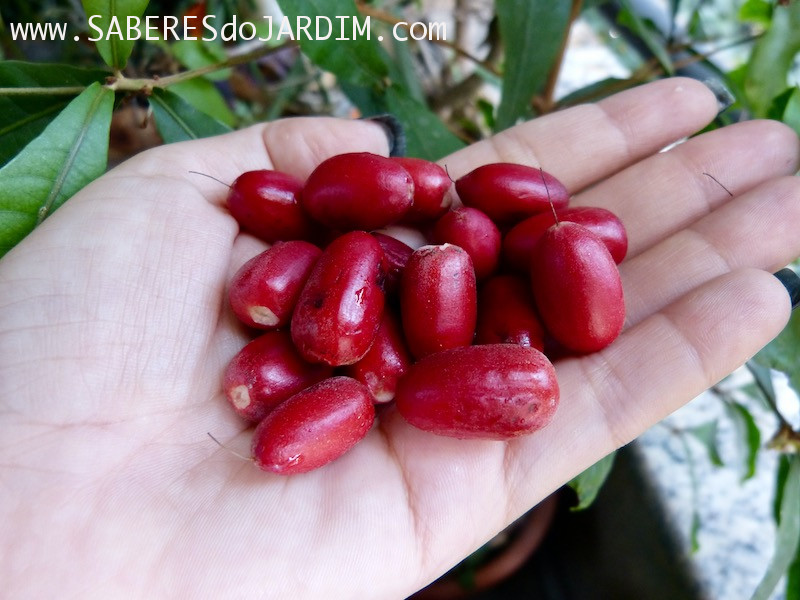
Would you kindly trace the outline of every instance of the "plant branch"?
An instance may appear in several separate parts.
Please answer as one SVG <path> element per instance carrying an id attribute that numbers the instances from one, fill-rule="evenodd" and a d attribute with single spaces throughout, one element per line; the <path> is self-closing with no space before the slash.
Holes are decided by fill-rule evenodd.
<path id="1" fill-rule="evenodd" d="M 545 113 L 552 111 L 555 105 L 554 100 L 555 87 L 561 71 L 567 48 L 570 33 L 573 24 L 578 17 L 582 7 L 582 0 L 572 0 L 570 12 L 567 25 L 555 60 L 550 70 L 542 93 L 540 97 L 536 99 L 535 103 L 540 112 Z"/>
<path id="2" fill-rule="evenodd" d="M 428 39 L 427 41 L 450 49 L 457 55 L 470 61 L 480 66 L 499 78 L 500 74 L 496 67 L 490 63 L 479 58 L 464 50 L 454 43 L 443 39 Z M 382 10 L 357 2 L 357 8 L 361 14 L 375 19 L 388 24 L 401 27 L 408 32 L 411 27 L 400 19 Z"/>
<path id="3" fill-rule="evenodd" d="M 156 88 L 163 88 L 221 70 L 250 62 L 262 58 L 285 48 L 296 45 L 296 42 L 289 40 L 283 44 L 273 47 L 262 45 L 249 52 L 231 56 L 220 62 L 185 71 L 164 77 L 142 78 L 127 78 L 117 71 L 109 78 L 105 86 L 114 91 L 139 92 L 149 93 Z M 79 95 L 87 86 L 68 86 L 66 87 L 40 87 L 0 88 L 0 96 L 43 95 Z"/>

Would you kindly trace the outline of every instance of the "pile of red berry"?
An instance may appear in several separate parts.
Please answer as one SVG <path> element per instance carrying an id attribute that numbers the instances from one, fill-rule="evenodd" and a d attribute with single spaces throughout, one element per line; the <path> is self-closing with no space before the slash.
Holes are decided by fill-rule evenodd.
<path id="1" fill-rule="evenodd" d="M 625 304 L 617 265 L 627 252 L 626 231 L 615 214 L 601 208 L 568 208 L 569 193 L 555 177 L 539 169 L 508 163 L 487 164 L 456 180 L 454 189 L 463 206 L 453 207 L 449 174 L 436 164 L 416 158 L 387 158 L 367 153 L 337 155 L 321 163 L 304 182 L 271 169 L 243 173 L 231 186 L 227 207 L 242 227 L 273 245 L 244 264 L 229 283 L 229 301 L 234 312 L 245 325 L 262 331 L 230 363 L 224 375 L 224 392 L 237 414 L 257 424 L 252 442 L 252 456 L 259 468 L 281 474 L 304 473 L 338 458 L 364 437 L 375 421 L 375 405 L 394 401 L 400 414 L 414 426 L 438 434 L 462 438 L 507 439 L 535 431 L 550 422 L 560 397 L 554 369 L 547 356 L 594 352 L 610 344 L 622 330 Z M 398 223 L 410 226 L 432 243 L 415 249 L 396 238 L 376 230 Z"/>

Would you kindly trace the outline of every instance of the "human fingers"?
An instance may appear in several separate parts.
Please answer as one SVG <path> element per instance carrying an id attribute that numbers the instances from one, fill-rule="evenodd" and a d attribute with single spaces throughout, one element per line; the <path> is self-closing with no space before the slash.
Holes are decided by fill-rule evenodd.
<path id="1" fill-rule="evenodd" d="M 624 285 L 628 325 L 639 322 L 702 283 L 736 269 L 751 267 L 773 272 L 786 265 L 800 255 L 800 240 L 796 234 L 796 224 L 800 218 L 800 178 L 788 176 L 768 181 L 729 201 L 709 214 L 646 250 L 619 265 Z"/>
<path id="2" fill-rule="evenodd" d="M 452 177 L 458 178 L 477 166 L 492 162 L 512 162 L 540 167 L 558 177 L 571 193 L 575 193 L 631 164 L 700 129 L 712 119 L 718 110 L 714 94 L 701 83 L 684 77 L 657 81 L 622 92 L 597 103 L 577 106 L 518 125 L 442 159 Z"/>
<path id="3" fill-rule="evenodd" d="M 794 131 L 779 122 L 760 120 L 739 123 L 695 137 L 669 150 L 644 159 L 577 195 L 570 204 L 577 206 L 601 206 L 614 212 L 626 226 L 629 244 L 628 257 L 632 257 L 710 212 L 730 199 L 729 192 L 739 196 L 764 180 L 796 172 L 800 158 L 800 143 Z"/>

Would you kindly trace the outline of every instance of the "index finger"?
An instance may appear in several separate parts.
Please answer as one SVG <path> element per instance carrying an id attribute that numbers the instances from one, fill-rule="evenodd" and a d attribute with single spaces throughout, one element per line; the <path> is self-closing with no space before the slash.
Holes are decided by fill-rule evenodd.
<path id="1" fill-rule="evenodd" d="M 510 162 L 539 167 L 559 178 L 572 194 L 604 178 L 684 137 L 695 133 L 713 119 L 718 109 L 716 98 L 710 89 L 698 81 L 686 78 L 673 78 L 654 82 L 622 92 L 597 103 L 577 106 L 520 124 L 453 154 L 441 161 L 454 179 L 483 164 L 494 162 Z"/>

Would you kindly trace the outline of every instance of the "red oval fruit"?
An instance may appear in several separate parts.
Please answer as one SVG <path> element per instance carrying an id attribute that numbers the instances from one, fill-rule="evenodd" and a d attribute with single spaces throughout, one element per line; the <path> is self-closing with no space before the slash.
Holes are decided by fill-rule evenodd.
<path id="1" fill-rule="evenodd" d="M 437 164 L 423 159 L 411 157 L 392 157 L 391 159 L 405 168 L 412 178 L 414 186 L 414 196 L 412 206 L 403 218 L 403 222 L 417 224 L 435 220 L 446 212 L 451 206 L 452 198 L 446 194 L 452 183 L 446 171 Z"/>
<path id="2" fill-rule="evenodd" d="M 262 329 L 276 329 L 288 324 L 300 293 L 321 253 L 320 249 L 305 241 L 277 242 L 270 248 L 249 260 L 239 269 L 232 279 L 229 288 L 229 302 L 236 316 L 246 325 Z"/>
<path id="3" fill-rule="evenodd" d="M 433 230 L 433 238 L 438 244 L 448 243 L 461 247 L 469 254 L 478 280 L 483 279 L 495 271 L 498 265 L 501 247 L 501 235 L 499 230 L 492 220 L 484 213 L 478 209 L 467 207 L 460 207 L 448 212 L 437 221 Z"/>
<path id="4" fill-rule="evenodd" d="M 411 358 L 406 347 L 400 326 L 398 321 L 391 311 L 386 310 L 372 346 L 365 356 L 358 362 L 345 368 L 344 373 L 365 384 L 371 393 L 376 403 L 383 403 L 391 401 L 394 397 L 398 380 L 407 370 L 411 363 Z"/>
<path id="5" fill-rule="evenodd" d="M 268 242 L 283 240 L 311 239 L 315 231 L 314 225 L 301 208 L 299 202 L 299 195 L 303 185 L 299 179 L 288 174 L 271 170 L 255 170 L 241 174 L 231 185 L 227 200 L 228 209 L 241 227 Z"/>
<path id="6" fill-rule="evenodd" d="M 626 231 L 622 223 L 614 213 L 605 209 L 594 207 L 577 207 L 557 211 L 559 221 L 567 221 L 581 224 L 603 240 L 617 265 L 623 260 L 626 254 L 628 243 Z M 530 259 L 534 249 L 547 228 L 555 224 L 555 218 L 552 213 L 547 211 L 528 218 L 514 226 L 503 238 L 503 259 L 512 268 L 527 273 L 530 267 Z"/>
<path id="7" fill-rule="evenodd" d="M 558 342 L 570 350 L 587 353 L 603 349 L 618 336 L 624 323 L 625 309 L 622 285 L 618 269 L 605 244 L 587 228 L 573 222 L 562 222 L 547 229 L 536 248 L 531 261 L 531 276 L 533 293 L 539 313 L 546 328 Z"/>
<path id="8" fill-rule="evenodd" d="M 369 391 L 360 383 L 348 377 L 333 377 L 325 380 L 291 397 L 268 415 L 255 429 L 252 445 L 252 454 L 255 463 L 260 469 L 282 475 L 289 475 L 307 472 L 320 467 L 342 456 L 367 434 L 374 421 L 374 406 Z"/>
<path id="9" fill-rule="evenodd" d="M 384 254 L 374 237 L 364 231 L 355 231 L 343 235 L 335 240 L 323 251 L 302 291 L 291 320 L 291 336 L 301 356 L 310 362 L 321 362 L 334 366 L 351 364 L 361 359 L 367 352 L 379 327 L 384 305 L 384 294 L 382 290 Z"/>
<path id="10" fill-rule="evenodd" d="M 223 376 L 223 390 L 230 404 L 240 416 L 251 421 L 258 422 L 277 406 L 292 395 L 330 376 L 332 372 L 332 368 L 321 365 L 312 365 L 304 361 L 297 352 L 287 332 L 277 331 L 265 333 L 247 344 L 232 360 L 228 365 Z"/>
<path id="11" fill-rule="evenodd" d="M 411 366 L 399 383 L 395 400 L 399 412 L 411 425 L 436 434 L 460 438 L 509 439 L 538 430 L 548 424 L 558 405 L 559 391 L 555 370 L 547 358 L 536 349 L 506 344 L 492 344 L 451 349 L 428 356 Z"/>
<path id="12" fill-rule="evenodd" d="M 557 209 L 566 207 L 570 197 L 563 184 L 552 175 L 537 168 L 511 163 L 491 163 L 477 168 L 457 180 L 454 186 L 463 204 L 481 210 L 498 224 L 512 223 L 546 210 L 551 210 L 551 203 Z"/>
<path id="13" fill-rule="evenodd" d="M 477 301 L 475 275 L 471 260 L 467 252 L 457 246 L 446 244 L 424 246 L 414 251 L 403 273 L 400 289 L 400 299 L 403 330 L 412 355 L 417 358 L 446 349 L 471 344 L 474 333 L 477 315 Z"/>
<path id="14" fill-rule="evenodd" d="M 328 227 L 345 231 L 378 229 L 397 221 L 406 214 L 413 202 L 414 188 L 411 176 L 399 163 L 382 156 L 364 152 L 335 155 L 322 162 L 310 175 L 303 188 L 301 202 L 304 209 L 312 218 Z"/>
<path id="15" fill-rule="evenodd" d="M 528 283 L 520 278 L 508 275 L 499 275 L 487 280 L 480 290 L 478 298 L 478 317 L 476 331 L 476 344 L 509 343 L 544 350 L 544 331 L 534 307 L 534 300 Z"/>
<path id="16" fill-rule="evenodd" d="M 387 294 L 392 294 L 398 289 L 403 270 L 404 270 L 413 252 L 412 248 L 403 242 L 391 236 L 378 232 L 371 232 L 380 245 L 384 253 L 384 268 L 385 274 L 384 289 Z"/>

